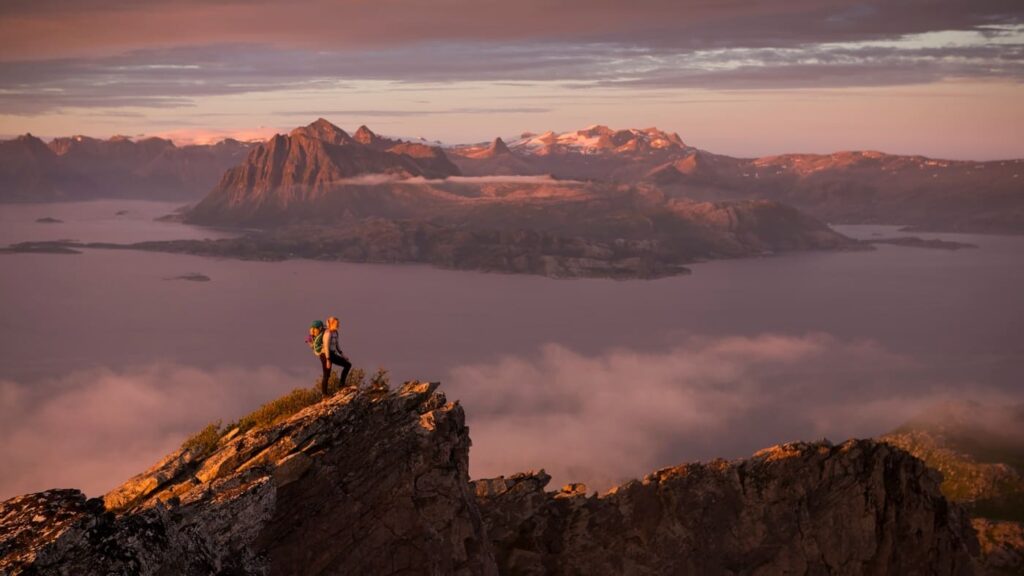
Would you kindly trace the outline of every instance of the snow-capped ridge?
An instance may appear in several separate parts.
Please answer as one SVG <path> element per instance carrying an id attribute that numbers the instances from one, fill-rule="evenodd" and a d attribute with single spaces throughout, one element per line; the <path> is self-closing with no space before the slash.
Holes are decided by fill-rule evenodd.
<path id="1" fill-rule="evenodd" d="M 509 148 L 517 152 L 535 155 L 568 154 L 639 154 L 670 150 L 683 150 L 688 147 L 676 133 L 667 133 L 656 128 L 615 130 L 605 125 L 593 124 L 581 130 L 559 133 L 549 131 L 539 134 L 524 132 L 519 139 L 509 144 Z"/>

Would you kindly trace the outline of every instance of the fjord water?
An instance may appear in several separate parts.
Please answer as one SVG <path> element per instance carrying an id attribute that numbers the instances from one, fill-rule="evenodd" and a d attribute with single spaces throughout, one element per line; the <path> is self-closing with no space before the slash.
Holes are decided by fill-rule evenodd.
<path id="1" fill-rule="evenodd" d="M 741 456 L 770 443 L 839 434 L 870 436 L 899 423 L 921 398 L 1018 398 L 1024 367 L 1024 237 L 915 234 L 973 243 L 979 249 L 953 251 L 882 245 L 872 252 L 818 252 L 697 264 L 692 275 L 651 281 L 571 280 L 441 270 L 419 265 L 367 265 L 311 261 L 253 262 L 133 251 L 87 250 L 81 255 L 9 254 L 0 256 L 0 434 L 0 457 L 9 464 L 0 482 L 0 498 L 56 486 L 78 486 L 93 494 L 148 466 L 199 426 L 218 417 L 227 421 L 294 387 L 312 384 L 320 369 L 302 339 L 311 320 L 333 314 L 342 318 L 342 345 L 358 367 L 389 367 L 394 379 L 443 380 L 448 397 L 464 401 L 474 441 L 473 474 L 490 475 L 546 466 L 560 480 L 585 480 L 600 485 L 686 459 Z M 175 207 L 166 203 L 104 202 L 0 207 L 0 243 L 63 238 L 113 242 L 221 236 L 222 232 L 152 221 Z M 898 235 L 895 227 L 843 226 L 838 230 L 853 236 Z M 209 276 L 208 283 L 179 279 L 190 272 Z M 45 215 L 64 221 L 53 225 L 34 222 Z"/>

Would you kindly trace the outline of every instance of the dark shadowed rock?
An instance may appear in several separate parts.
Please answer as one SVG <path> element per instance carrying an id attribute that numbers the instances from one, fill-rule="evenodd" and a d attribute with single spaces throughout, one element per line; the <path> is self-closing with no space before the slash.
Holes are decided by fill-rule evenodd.
<path id="1" fill-rule="evenodd" d="M 966 514 L 940 496 L 938 476 L 905 452 L 868 440 L 852 440 L 836 447 L 826 443 L 781 445 L 758 453 L 749 460 L 734 462 L 716 461 L 664 469 L 600 495 L 587 496 L 583 487 L 572 484 L 557 492 L 543 492 L 549 479 L 543 472 L 474 482 L 482 513 L 502 574 L 877 574 L 928 575 L 973 573 L 972 554 L 977 548 Z"/>
<path id="2" fill-rule="evenodd" d="M 543 491 L 550 478 L 542 472 L 471 482 L 468 478 L 469 439 L 462 408 L 436 391 L 437 384 L 412 382 L 395 391 L 349 389 L 278 422 L 239 433 L 237 428 L 185 446 L 100 499 L 88 500 L 77 490 L 52 490 L 0 502 L 0 574 L 264 575 L 269 574 L 482 574 L 972 574 L 977 543 L 962 509 L 948 503 L 939 492 L 937 475 L 903 450 L 869 440 L 777 446 L 744 461 L 684 465 L 659 471 L 598 496 L 588 496 L 583 485 L 571 483 L 558 492 Z"/>
<path id="3" fill-rule="evenodd" d="M 112 491 L 105 498 L 109 512 L 88 503 L 78 491 L 53 491 L 12 499 L 0 505 L 0 573 L 149 574 L 496 574 L 467 477 L 469 440 L 462 409 L 435 392 L 436 384 L 411 383 L 392 393 L 360 393 L 350 390 L 300 412 L 283 423 L 223 439 L 210 455 L 202 457 L 189 450 L 180 450 L 149 470 Z"/>

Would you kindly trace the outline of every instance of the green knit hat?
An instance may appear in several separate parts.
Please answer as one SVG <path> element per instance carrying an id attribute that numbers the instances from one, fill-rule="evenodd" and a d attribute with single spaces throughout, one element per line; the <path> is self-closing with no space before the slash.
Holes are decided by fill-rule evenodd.
<path id="1" fill-rule="evenodd" d="M 311 327 L 311 328 L 322 329 L 324 328 L 324 323 L 320 320 L 316 320 L 312 322 Z"/>

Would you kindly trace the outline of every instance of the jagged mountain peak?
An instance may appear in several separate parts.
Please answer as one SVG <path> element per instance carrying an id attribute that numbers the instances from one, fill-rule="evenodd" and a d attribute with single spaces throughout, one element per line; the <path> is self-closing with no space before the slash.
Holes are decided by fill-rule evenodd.
<path id="1" fill-rule="evenodd" d="M 361 125 L 354 134 L 354 139 L 362 144 L 368 145 L 372 144 L 378 140 L 378 136 L 365 125 Z"/>
<path id="2" fill-rule="evenodd" d="M 326 142 L 332 144 L 342 145 L 354 142 L 354 140 L 347 132 L 323 118 L 319 118 L 306 126 L 293 129 L 289 134 L 290 137 L 306 137 Z"/>
<path id="3" fill-rule="evenodd" d="M 501 154 L 510 154 L 511 151 L 507 145 L 501 137 L 496 137 L 489 148 L 488 152 L 490 156 L 495 156 Z"/>

